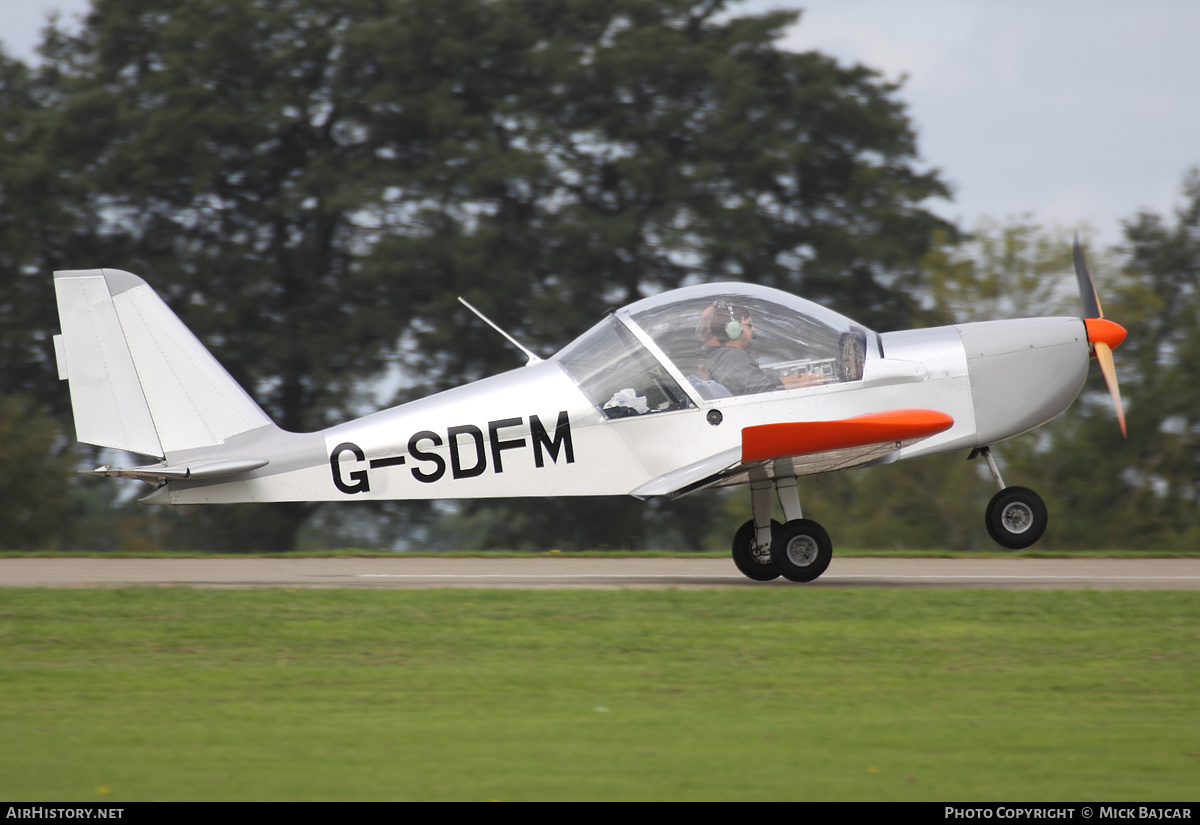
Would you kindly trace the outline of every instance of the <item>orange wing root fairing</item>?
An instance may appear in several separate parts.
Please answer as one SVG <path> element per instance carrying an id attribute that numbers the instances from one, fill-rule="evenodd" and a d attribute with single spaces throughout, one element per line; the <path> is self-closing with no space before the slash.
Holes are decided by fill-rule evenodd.
<path id="1" fill-rule="evenodd" d="M 934 410 L 920 409 L 904 409 L 868 414 L 834 421 L 790 422 L 746 427 L 742 434 L 742 462 L 767 460 L 786 456 L 803 455 L 893 441 L 901 441 L 928 437 L 949 429 L 955 423 L 951 416 Z"/>

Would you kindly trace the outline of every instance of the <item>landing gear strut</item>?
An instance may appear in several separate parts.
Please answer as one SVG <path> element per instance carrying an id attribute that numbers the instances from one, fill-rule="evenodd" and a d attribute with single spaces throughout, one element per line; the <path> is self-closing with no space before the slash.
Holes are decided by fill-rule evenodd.
<path id="1" fill-rule="evenodd" d="M 781 576 L 793 582 L 811 582 L 825 572 L 832 558 L 832 543 L 827 532 L 816 522 L 802 517 L 795 478 L 781 478 L 773 482 L 767 481 L 751 483 L 753 519 L 743 524 L 734 537 L 732 552 L 735 564 L 744 575 L 756 581 L 769 581 Z M 787 521 L 783 524 L 769 519 L 772 487 L 777 495 Z"/>
<path id="2" fill-rule="evenodd" d="M 1038 494 L 1028 488 L 1016 486 L 1006 488 L 988 446 L 973 451 L 970 458 L 985 457 L 992 475 L 1000 490 L 990 501 L 986 510 L 985 523 L 990 536 L 999 544 L 1010 549 L 1022 549 L 1030 546 L 1040 539 L 1046 528 L 1049 519 L 1046 506 Z"/>

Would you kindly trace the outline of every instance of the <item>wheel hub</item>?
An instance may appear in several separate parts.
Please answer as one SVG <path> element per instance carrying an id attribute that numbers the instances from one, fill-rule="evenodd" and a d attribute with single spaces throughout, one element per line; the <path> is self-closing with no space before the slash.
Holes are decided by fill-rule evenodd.
<path id="1" fill-rule="evenodd" d="M 1015 502 L 1004 507 L 1001 514 L 1001 520 L 1006 530 L 1013 534 L 1021 534 L 1029 530 L 1033 523 L 1033 512 L 1029 506 L 1020 502 Z"/>
<path id="2" fill-rule="evenodd" d="M 789 562 L 796 567 L 805 567 L 810 565 L 816 560 L 819 550 L 818 543 L 810 536 L 796 536 L 787 543 L 786 552 Z"/>

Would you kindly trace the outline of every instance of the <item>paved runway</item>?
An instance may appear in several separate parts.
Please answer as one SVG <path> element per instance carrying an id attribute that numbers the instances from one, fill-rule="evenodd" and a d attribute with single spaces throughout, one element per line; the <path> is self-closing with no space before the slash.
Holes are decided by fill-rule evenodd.
<path id="1" fill-rule="evenodd" d="M 739 574 L 729 559 L 620 558 L 454 559 L 398 556 L 393 558 L 223 559 L 0 559 L 0 587 L 63 587 L 174 586 L 230 588 L 259 587 L 303 587 L 399 589 L 450 587 L 454 588 L 613 589 L 768 587 L 811 587 L 1200 590 L 1200 559 L 906 559 L 834 558 L 828 572 L 816 582 L 799 586 L 781 579 L 767 583 L 750 582 Z"/>

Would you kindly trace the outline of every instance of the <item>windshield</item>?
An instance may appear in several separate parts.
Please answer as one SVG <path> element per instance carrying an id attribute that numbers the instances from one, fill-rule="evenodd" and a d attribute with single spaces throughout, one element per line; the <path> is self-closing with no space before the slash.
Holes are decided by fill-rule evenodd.
<path id="1" fill-rule="evenodd" d="M 576 382 L 590 401 L 609 419 L 684 409 L 694 405 L 678 384 L 623 323 L 614 316 L 609 316 L 559 353 L 554 358 Z"/>

